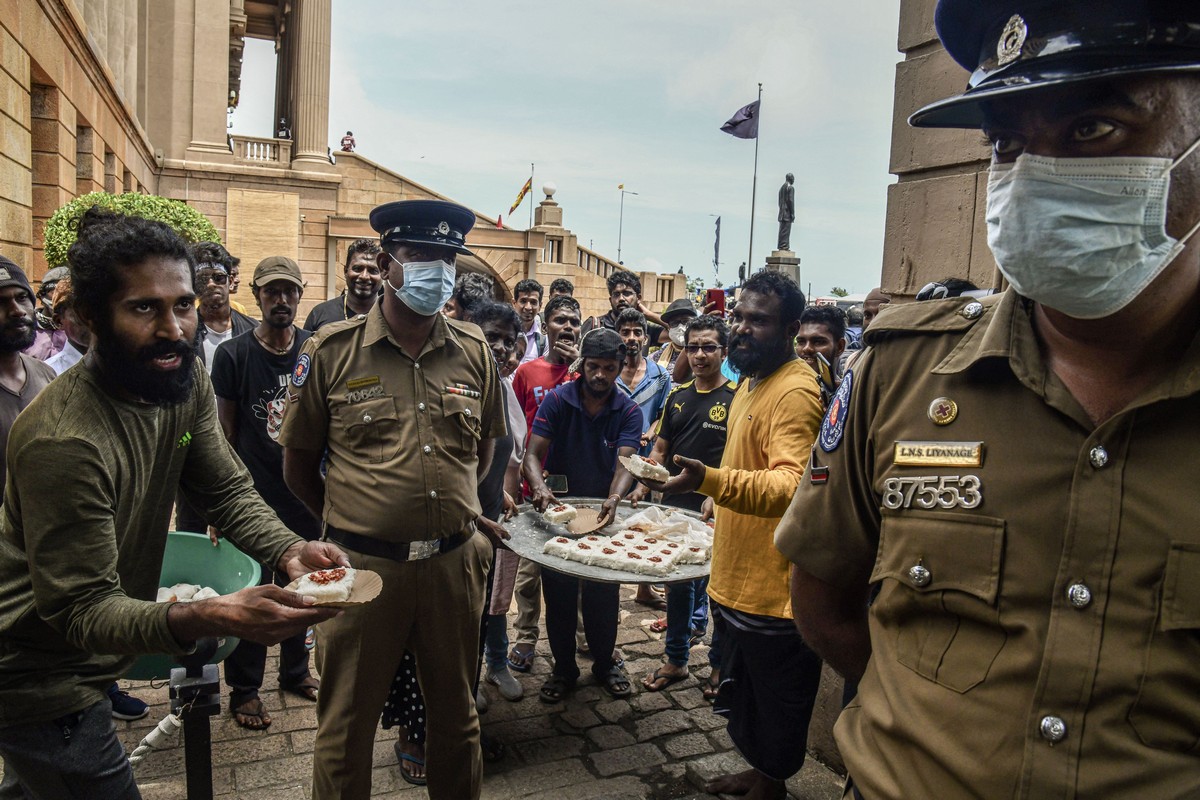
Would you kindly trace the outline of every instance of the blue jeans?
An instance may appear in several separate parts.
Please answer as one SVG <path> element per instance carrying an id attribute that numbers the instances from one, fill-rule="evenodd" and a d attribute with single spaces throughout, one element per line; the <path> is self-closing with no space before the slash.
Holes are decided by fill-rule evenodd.
<path id="1" fill-rule="evenodd" d="M 507 656 L 509 641 L 507 630 L 507 615 L 486 615 L 485 658 L 489 670 L 498 670 L 507 665 Z"/>
<path id="2" fill-rule="evenodd" d="M 708 597 L 706 591 L 708 577 L 685 583 L 669 584 L 667 588 L 667 625 L 665 647 L 665 653 L 669 663 L 682 668 L 688 664 L 691 636 L 696 635 L 703 635 L 707 628 L 708 618 Z"/>

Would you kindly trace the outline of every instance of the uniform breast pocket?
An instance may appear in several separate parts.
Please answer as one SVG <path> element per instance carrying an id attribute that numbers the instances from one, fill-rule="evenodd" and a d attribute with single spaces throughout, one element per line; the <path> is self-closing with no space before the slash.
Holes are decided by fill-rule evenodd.
<path id="1" fill-rule="evenodd" d="M 343 406 L 338 411 L 349 448 L 360 458 L 369 463 L 378 463 L 392 459 L 397 455 L 400 445 L 400 424 L 393 397 L 381 397 Z"/>
<path id="2" fill-rule="evenodd" d="M 482 435 L 481 404 L 480 400 L 460 395 L 443 394 L 443 411 L 447 429 L 448 444 L 457 444 L 465 456 L 476 452 Z"/>
<path id="3" fill-rule="evenodd" d="M 926 678 L 959 693 L 965 693 L 983 681 L 1007 639 L 999 620 L 997 606 L 1004 542 L 1004 520 L 966 514 L 907 511 L 900 514 L 886 514 L 883 518 L 877 559 L 871 581 L 884 581 L 873 611 L 894 635 L 897 657 L 901 664 Z"/>
<path id="4" fill-rule="evenodd" d="M 1142 675 L 1137 698 L 1128 719 L 1141 740 L 1149 747 L 1187 752 L 1200 751 L 1200 602 L 1200 543 L 1171 543 L 1161 590 L 1156 624 L 1143 654 Z"/>

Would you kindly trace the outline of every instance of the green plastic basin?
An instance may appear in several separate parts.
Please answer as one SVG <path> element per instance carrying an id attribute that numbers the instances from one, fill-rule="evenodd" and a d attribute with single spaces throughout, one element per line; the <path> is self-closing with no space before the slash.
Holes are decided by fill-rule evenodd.
<path id="1" fill-rule="evenodd" d="M 226 540 L 222 540 L 218 547 L 213 547 L 207 536 L 199 533 L 173 531 L 168 533 L 159 585 L 168 587 L 180 583 L 188 583 L 211 587 L 220 594 L 228 594 L 259 584 L 262 569 L 258 563 Z M 179 666 L 172 656 L 164 654 L 153 654 L 140 657 L 124 677 L 135 680 L 167 679 L 173 667 Z M 209 663 L 219 663 L 233 651 L 239 640 L 233 636 L 219 639 L 219 648 Z"/>

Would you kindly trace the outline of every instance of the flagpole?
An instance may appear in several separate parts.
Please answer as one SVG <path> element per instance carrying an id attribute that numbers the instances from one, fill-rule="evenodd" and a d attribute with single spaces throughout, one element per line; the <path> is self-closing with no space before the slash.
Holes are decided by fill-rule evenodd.
<path id="1" fill-rule="evenodd" d="M 754 171 L 752 189 L 752 206 L 750 230 L 750 241 L 748 262 L 748 268 L 751 275 L 754 271 L 753 250 L 757 173 L 757 166 L 759 145 L 759 141 L 761 134 L 761 107 L 762 85 L 761 81 L 758 85 L 758 116 L 759 114 L 757 133 L 755 137 L 755 146 Z"/>
<path id="2" fill-rule="evenodd" d="M 534 202 L 531 198 L 531 202 L 529 214 L 529 228 L 532 229 L 533 217 L 533 210 Z M 531 162 L 530 190 L 531 194 L 533 190 L 533 179 L 535 174 L 534 163 Z"/>

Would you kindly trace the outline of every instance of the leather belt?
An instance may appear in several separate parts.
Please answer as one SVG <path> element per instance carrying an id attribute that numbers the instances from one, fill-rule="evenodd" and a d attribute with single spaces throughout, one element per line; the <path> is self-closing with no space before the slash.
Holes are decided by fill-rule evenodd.
<path id="1" fill-rule="evenodd" d="M 400 562 L 422 560 L 450 552 L 463 544 L 476 532 L 473 524 L 465 531 L 438 539 L 412 542 L 389 542 L 341 530 L 330 524 L 325 525 L 325 539 L 364 554 Z"/>

